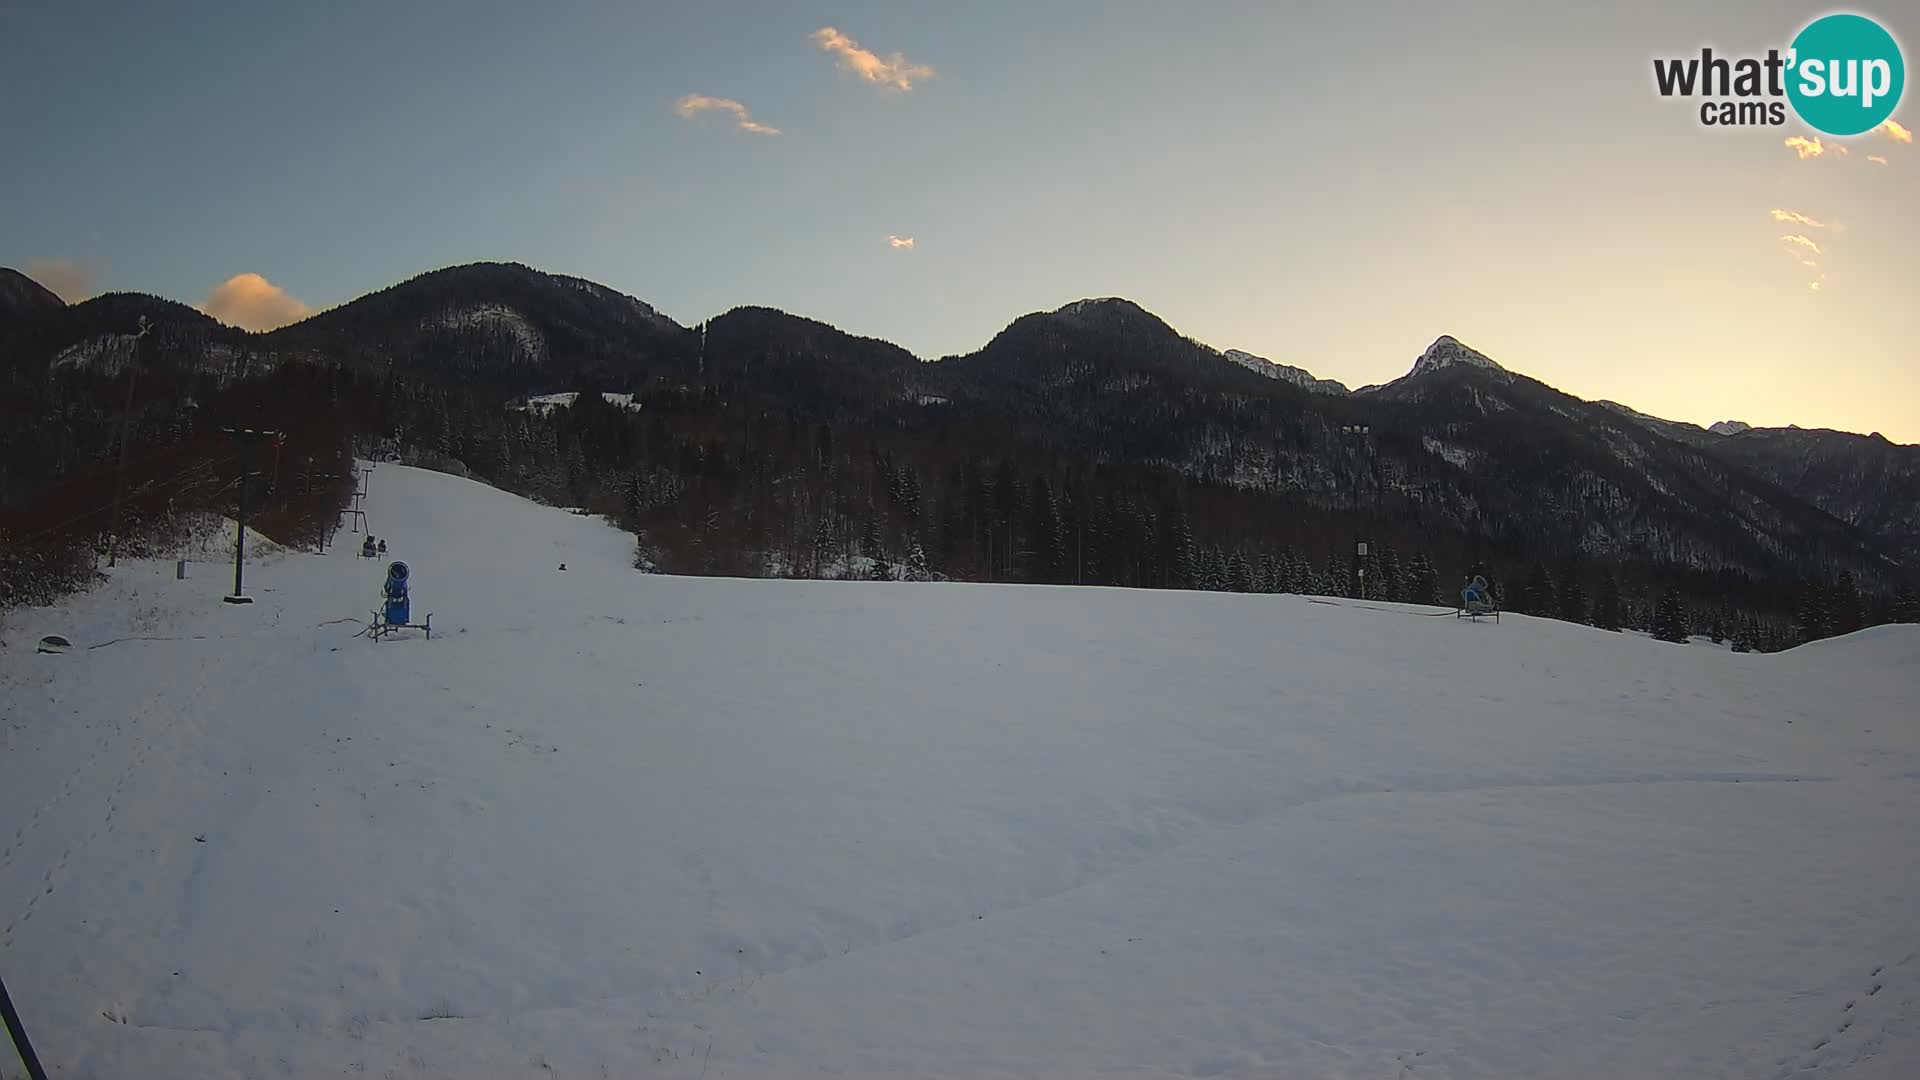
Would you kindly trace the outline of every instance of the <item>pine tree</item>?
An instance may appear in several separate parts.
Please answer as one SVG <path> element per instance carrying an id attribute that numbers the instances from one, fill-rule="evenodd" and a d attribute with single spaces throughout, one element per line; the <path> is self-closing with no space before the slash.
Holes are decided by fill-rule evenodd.
<path id="1" fill-rule="evenodd" d="M 1525 614 L 1543 617 L 1551 617 L 1557 614 L 1558 603 L 1551 576 L 1542 563 L 1536 561 L 1522 589 L 1519 610 Z"/>
<path id="2" fill-rule="evenodd" d="M 1823 639 L 1831 635 L 1832 623 L 1826 590 L 1817 581 L 1806 581 L 1800 586 L 1795 606 L 1795 634 L 1800 644 Z"/>
<path id="3" fill-rule="evenodd" d="M 883 552 L 877 518 L 869 516 L 862 539 L 863 552 L 870 560 L 870 575 L 875 580 L 893 580 L 892 567 L 887 561 Z"/>
<path id="4" fill-rule="evenodd" d="M 1381 544 L 1369 573 L 1369 590 L 1379 599 L 1391 602 L 1405 602 L 1403 571 L 1398 554 L 1391 545 Z"/>
<path id="5" fill-rule="evenodd" d="M 1565 569 L 1559 586 L 1559 618 L 1570 623 L 1587 624 L 1591 621 L 1588 599 L 1580 580 L 1581 576 L 1579 563 L 1574 560 Z"/>
<path id="6" fill-rule="evenodd" d="M 1653 620 L 1653 636 L 1658 640 L 1676 643 L 1685 643 L 1687 639 L 1686 617 L 1677 588 L 1669 587 L 1663 593 L 1656 609 Z"/>
<path id="7" fill-rule="evenodd" d="M 1891 622 L 1907 624 L 1920 623 L 1920 597 L 1910 583 L 1902 582 L 1896 589 L 1889 615 Z"/>
<path id="8" fill-rule="evenodd" d="M 1231 558 L 1228 568 L 1228 590 L 1238 593 L 1247 593 L 1253 591 L 1253 574 L 1252 569 L 1244 553 L 1238 553 Z"/>
<path id="9" fill-rule="evenodd" d="M 1200 572 L 1194 539 L 1184 513 L 1176 506 L 1169 528 L 1168 576 L 1167 587 L 1182 589 L 1198 588 Z"/>
<path id="10" fill-rule="evenodd" d="M 1413 557 L 1409 570 L 1406 592 L 1408 602 L 1423 605 L 1438 604 L 1438 573 L 1431 560 L 1423 551 Z"/>
<path id="11" fill-rule="evenodd" d="M 1747 653 L 1752 651 L 1754 646 L 1754 634 L 1751 625 L 1743 619 L 1741 623 L 1733 632 L 1730 647 L 1732 652 L 1739 653 Z"/>
<path id="12" fill-rule="evenodd" d="M 1283 574 L 1279 561 L 1273 552 L 1269 551 L 1262 556 L 1257 576 L 1256 585 L 1257 591 L 1269 594 L 1282 592 Z"/>
<path id="13" fill-rule="evenodd" d="M 1864 621 L 1861 600 L 1852 571 L 1844 571 L 1832 593 L 1831 612 L 1832 632 L 1836 635 L 1852 633 L 1862 628 Z"/>
<path id="14" fill-rule="evenodd" d="M 907 569 L 910 580 L 918 582 L 928 581 L 932 577 L 926 553 L 920 539 L 916 538 L 911 543 L 907 560 Z"/>
<path id="15" fill-rule="evenodd" d="M 1622 627 L 1624 615 L 1618 581 L 1613 572 L 1609 571 L 1603 575 L 1599 583 L 1593 607 L 1593 625 L 1600 629 L 1618 632 Z"/>

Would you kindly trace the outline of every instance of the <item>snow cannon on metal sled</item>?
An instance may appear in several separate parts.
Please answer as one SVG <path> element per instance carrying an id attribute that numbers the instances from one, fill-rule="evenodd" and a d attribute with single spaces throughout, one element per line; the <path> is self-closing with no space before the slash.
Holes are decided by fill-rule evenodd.
<path id="1" fill-rule="evenodd" d="M 404 561 L 396 561 L 389 565 L 387 576 L 382 588 L 382 608 L 373 613 L 373 619 L 366 632 L 370 638 L 377 641 L 404 628 L 415 628 L 424 630 L 429 641 L 431 637 L 431 612 L 420 624 L 411 623 L 410 570 Z"/>
<path id="2" fill-rule="evenodd" d="M 1498 623 L 1500 612 L 1484 577 L 1475 575 L 1462 590 L 1460 607 L 1456 610 L 1456 618 L 1468 618 L 1477 621 L 1479 617 L 1490 616 Z"/>

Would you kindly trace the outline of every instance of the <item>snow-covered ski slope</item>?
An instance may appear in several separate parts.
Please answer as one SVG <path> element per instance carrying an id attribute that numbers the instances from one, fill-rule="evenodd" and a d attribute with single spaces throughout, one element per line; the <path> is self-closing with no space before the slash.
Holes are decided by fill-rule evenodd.
<path id="1" fill-rule="evenodd" d="M 0 663 L 0 968 L 56 1077 L 788 1077 L 792 1076 L 1903 1077 L 1920 1076 L 1920 632 L 1889 627 L 1771 657 L 1680 647 L 1511 615 L 1496 626 L 1276 597 L 1031 587 L 713 580 L 640 575 L 623 533 L 453 477 L 382 465 L 366 500 L 373 529 L 413 568 L 415 613 L 434 612 L 434 640 L 357 640 L 383 574 L 348 541 L 326 557 L 290 553 L 249 569 L 253 607 L 222 606 L 223 568 L 137 564 L 59 610 L 12 613 Z M 30 642 L 51 631 L 74 639 L 73 653 L 38 656 Z"/>

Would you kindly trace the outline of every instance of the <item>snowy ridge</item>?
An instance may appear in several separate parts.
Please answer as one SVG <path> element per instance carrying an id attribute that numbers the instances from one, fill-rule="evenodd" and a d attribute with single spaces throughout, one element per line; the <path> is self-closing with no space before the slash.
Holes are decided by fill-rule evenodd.
<path id="1" fill-rule="evenodd" d="M 1066 304 L 1055 310 L 1055 314 L 1063 315 L 1084 316 L 1116 308 L 1132 309 L 1138 307 L 1133 302 L 1120 297 L 1083 298 Z"/>
<path id="2" fill-rule="evenodd" d="M 170 563 L 123 563 L 95 593 L 0 623 L 0 961 L 51 1075 L 197 1080 L 210 1076 L 1110 1076 L 1651 1077 L 1875 1076 L 1920 1076 L 1920 862 L 1907 856 L 1920 803 L 1920 627 L 1883 627 L 1771 657 L 1671 645 L 1518 615 L 1477 625 L 1428 608 L 1278 596 L 1007 586 L 676 578 L 635 572 L 632 535 L 453 476 L 383 464 L 367 477 L 367 523 L 412 570 L 414 612 L 434 611 L 434 639 L 357 640 L 384 573 L 346 543 L 249 567 L 250 607 L 221 604 L 227 582 L 206 569 L 175 582 Z M 35 654 L 36 638 L 57 631 L 76 644 L 65 656 Z"/>
<path id="3" fill-rule="evenodd" d="M 1733 420 L 1723 420 L 1710 425 L 1707 430 L 1715 434 L 1726 436 L 1736 435 L 1751 430 L 1751 425 L 1741 421 Z"/>
<path id="4" fill-rule="evenodd" d="M 556 280 L 601 299 L 622 302 L 642 318 L 666 329 L 684 329 L 673 320 L 661 314 L 651 305 L 635 297 L 606 287 L 585 279 L 566 275 L 551 275 Z"/>
<path id="5" fill-rule="evenodd" d="M 1228 349 L 1221 354 L 1224 359 L 1262 376 L 1288 382 L 1314 392 L 1341 395 L 1348 393 L 1348 389 L 1344 384 L 1334 380 L 1318 378 L 1305 369 L 1272 361 L 1238 349 Z"/>
<path id="6" fill-rule="evenodd" d="M 1450 336 L 1442 335 L 1434 341 L 1416 361 L 1405 378 L 1412 378 L 1457 365 L 1468 365 L 1506 374 L 1506 370 L 1497 363 L 1483 354 L 1467 346 Z"/>

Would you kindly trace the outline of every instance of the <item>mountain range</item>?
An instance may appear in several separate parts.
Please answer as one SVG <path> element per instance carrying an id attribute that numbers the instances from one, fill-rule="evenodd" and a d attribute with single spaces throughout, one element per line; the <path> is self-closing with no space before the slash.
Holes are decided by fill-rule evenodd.
<path id="1" fill-rule="evenodd" d="M 1354 390 L 1300 367 L 1195 342 L 1131 300 L 1099 297 L 1019 317 L 974 353 L 926 362 L 891 344 L 768 308 L 738 307 L 694 328 L 678 325 L 641 300 L 583 279 L 486 262 L 434 271 L 273 331 L 256 335 L 225 326 L 185 305 L 138 294 L 109 294 L 69 306 L 18 272 L 0 270 L 0 362 L 9 378 L 5 420 L 23 429 L 47 424 L 48 399 L 34 388 L 54 378 L 113 378 L 137 355 L 143 371 L 183 380 L 246 380 L 298 364 L 405 381 L 438 412 L 492 416 L 525 396 L 578 391 L 632 394 L 639 424 L 668 422 L 730 448 L 729 425 L 775 420 L 857 433 L 926 472 L 954 459 L 953 444 L 1013 446 L 1038 475 L 1109 474 L 1191 491 L 1197 529 L 1214 515 L 1243 538 L 1376 533 L 1470 557 L 1596 561 L 1674 573 L 1785 581 L 1853 573 L 1867 587 L 1889 591 L 1920 568 L 1920 448 L 1844 432 L 1722 423 L 1710 429 L 1649 416 L 1614 402 L 1581 400 L 1512 370 L 1448 335 L 1437 338 L 1398 380 Z M 0 478 L 0 505 L 29 502 L 52 478 Z M 443 448 L 480 439 L 469 429 L 436 437 Z M 132 334 L 143 316 L 151 327 L 135 353 Z M 615 469 L 588 456 L 581 470 Z"/>

